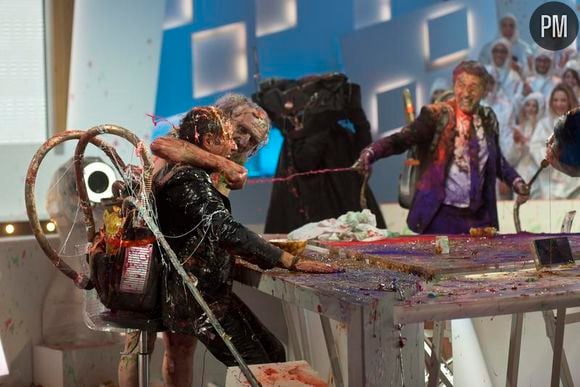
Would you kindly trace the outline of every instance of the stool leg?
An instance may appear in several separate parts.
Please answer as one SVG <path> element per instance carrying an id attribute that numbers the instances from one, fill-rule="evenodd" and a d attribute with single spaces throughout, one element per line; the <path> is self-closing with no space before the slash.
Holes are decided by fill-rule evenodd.
<path id="1" fill-rule="evenodd" d="M 138 364 L 139 372 L 139 387 L 149 387 L 149 347 L 148 343 L 149 339 L 149 332 L 145 331 L 140 331 L 139 344 Z"/>

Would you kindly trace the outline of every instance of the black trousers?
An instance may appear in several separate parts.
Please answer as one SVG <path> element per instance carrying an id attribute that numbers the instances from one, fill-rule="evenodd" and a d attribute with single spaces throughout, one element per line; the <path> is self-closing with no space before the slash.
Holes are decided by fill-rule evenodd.
<path id="1" fill-rule="evenodd" d="M 231 341 L 246 363 L 251 364 L 285 362 L 285 354 L 284 347 L 274 335 L 265 327 L 245 304 L 235 295 L 231 293 L 227 298 L 213 301 L 210 306 L 227 334 L 231 337 Z M 205 319 L 203 323 L 199 325 L 199 332 L 196 336 L 218 360 L 228 366 L 238 365 L 236 361 L 222 339 L 218 336 L 209 320 Z"/>
<path id="2" fill-rule="evenodd" d="M 285 351 L 283 346 L 275 336 L 265 327 L 245 304 L 227 287 L 215 292 L 203 292 L 203 297 L 244 360 L 248 364 L 272 363 L 285 361 Z M 227 366 L 234 366 L 238 364 L 222 339 L 217 333 L 210 321 L 191 295 L 188 290 L 174 288 L 171 297 L 166 297 L 165 301 L 171 300 L 169 305 L 165 304 L 163 316 L 164 324 L 168 330 L 184 334 L 191 334 L 201 341 L 214 356 Z"/>

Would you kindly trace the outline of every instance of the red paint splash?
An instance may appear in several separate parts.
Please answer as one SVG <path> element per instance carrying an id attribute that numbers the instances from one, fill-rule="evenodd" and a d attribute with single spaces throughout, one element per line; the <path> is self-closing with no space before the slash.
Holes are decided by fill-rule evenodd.
<path id="1" fill-rule="evenodd" d="M 320 379 L 313 376 L 305 373 L 304 370 L 297 366 L 289 370 L 288 369 L 288 374 L 293 376 L 296 379 L 291 378 L 291 380 L 296 380 L 309 386 L 318 387 L 328 387 L 327 383 L 320 381 Z"/>
<path id="2" fill-rule="evenodd" d="M 146 116 L 150 117 L 153 125 L 155 127 L 161 122 L 165 122 L 169 124 L 173 129 L 177 129 L 175 125 L 170 121 L 167 118 L 155 115 L 155 114 L 146 113 Z"/>
<path id="3" fill-rule="evenodd" d="M 269 387 L 282 385 L 286 381 L 292 381 L 299 382 L 301 385 L 315 387 L 328 387 L 327 383 L 315 374 L 314 375 L 306 363 L 292 366 L 283 363 L 276 367 L 268 366 L 259 366 L 255 373 L 255 376 L 264 387 Z M 243 384 L 250 385 L 247 381 Z"/>
<path id="4" fill-rule="evenodd" d="M 265 375 L 270 376 L 278 374 L 278 371 L 272 368 L 267 368 L 263 371 Z"/>
<path id="5" fill-rule="evenodd" d="M 12 325 L 13 325 L 13 321 L 12 318 L 7 318 L 9 319 L 5 320 L 4 325 L 4 329 L 5 331 L 9 330 Z"/>

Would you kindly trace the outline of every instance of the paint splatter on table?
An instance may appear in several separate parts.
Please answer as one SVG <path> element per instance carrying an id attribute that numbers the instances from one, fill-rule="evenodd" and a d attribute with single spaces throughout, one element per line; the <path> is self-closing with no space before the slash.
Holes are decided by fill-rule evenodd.
<path id="1" fill-rule="evenodd" d="M 421 277 L 407 277 L 405 299 L 393 307 L 394 322 L 404 323 L 506 314 L 566 307 L 580 306 L 580 267 L 573 265 L 536 271 L 530 246 L 534 239 L 563 236 L 568 238 L 575 258 L 580 259 L 580 234 L 542 234 L 521 233 L 478 238 L 466 236 L 449 236 L 450 254 L 442 255 L 435 252 L 435 236 L 431 235 L 391 238 L 373 242 L 337 242 L 321 241 L 311 242 L 316 246 L 325 248 L 326 253 L 318 253 L 318 259 L 338 264 L 347 270 L 328 282 L 322 277 L 317 280 L 305 274 L 301 285 L 309 286 L 309 281 L 316 282 L 316 287 L 331 294 L 339 295 L 338 290 L 361 297 L 366 293 L 361 289 L 376 289 L 388 282 L 387 278 L 398 278 L 394 273 L 413 273 Z M 415 290 L 411 284 L 415 278 Z M 373 295 L 377 290 L 366 292 Z"/>
<path id="2" fill-rule="evenodd" d="M 422 375 L 422 332 L 418 326 L 397 327 L 393 322 L 393 306 L 402 300 L 409 297 L 421 288 L 421 278 L 407 273 L 388 270 L 368 264 L 363 260 L 355 260 L 326 252 L 307 252 L 310 258 L 334 263 L 345 269 L 344 272 L 329 274 L 309 274 L 292 272 L 282 269 L 264 271 L 245 261 L 238 261 L 234 277 L 239 282 L 284 301 L 336 321 L 344 328 L 347 341 L 348 354 L 344 354 L 348 359 L 348 385 L 358 386 L 369 385 L 389 385 L 390 381 L 400 380 L 401 358 L 412 359 L 404 363 L 406 385 L 416 385 L 415 375 Z M 404 347 L 400 346 L 401 336 L 406 338 Z M 403 356 L 399 357 L 401 351 Z"/>
<path id="3" fill-rule="evenodd" d="M 555 309 L 561 307 L 573 307 L 580 306 L 580 267 L 573 265 L 547 270 L 526 269 L 515 271 L 449 276 L 426 284 L 424 290 L 409 297 L 394 308 L 395 321 L 402 323 L 418 322 L 428 320 L 447 320 L 456 318 L 477 317 Z"/>
<path id="4" fill-rule="evenodd" d="M 450 274 L 487 272 L 494 271 L 517 270 L 534 267 L 534 262 L 530 247 L 532 240 L 542 238 L 562 236 L 568 237 L 576 259 L 580 259 L 580 234 L 542 234 L 522 233 L 514 234 L 498 235 L 494 237 L 449 236 L 450 254 L 436 254 L 435 243 L 436 236 L 430 235 L 390 238 L 373 242 L 340 242 L 320 241 L 312 242 L 316 245 L 329 249 L 329 254 L 357 260 L 361 260 L 379 267 L 415 274 L 429 280 Z"/>

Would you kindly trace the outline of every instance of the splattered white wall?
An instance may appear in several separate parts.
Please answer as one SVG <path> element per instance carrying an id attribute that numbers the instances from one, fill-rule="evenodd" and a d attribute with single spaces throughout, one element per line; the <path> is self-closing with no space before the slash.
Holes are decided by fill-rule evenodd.
<path id="1" fill-rule="evenodd" d="M 86 129 L 98 124 L 114 123 L 132 130 L 140 137 L 147 141 L 150 135 L 151 121 L 145 114 L 154 112 L 160 50 L 165 2 L 152 0 L 111 0 L 91 1 L 81 0 L 76 2 L 71 59 L 71 73 L 67 129 Z M 40 142 L 29 144 L 0 145 L 0 169 L 2 173 L 2 186 L 0 208 L 0 221 L 26 220 L 24 201 L 24 179 L 28 165 Z M 46 158 L 39 173 L 36 192 L 40 217 L 45 218 L 44 202 L 51 176 L 58 167 L 72 156 L 74 145 L 71 141 L 58 152 L 54 152 Z M 109 141 L 118 145 L 118 151 L 125 160 L 130 161 L 135 154 L 126 141 L 115 138 Z M 89 150 L 88 154 L 103 155 Z"/>
<path id="2" fill-rule="evenodd" d="M 101 123 L 115 123 L 129 128 L 145 139 L 150 131 L 150 120 L 145 114 L 154 112 L 160 44 L 164 14 L 165 1 L 147 0 L 96 1 L 78 0 L 75 5 L 68 120 L 67 129 L 85 129 Z M 0 265 L 0 335 L 10 372 L 9 376 L 0 378 L 0 385 L 29 385 L 32 381 L 32 346 L 40 342 L 42 301 L 48 284 L 52 276 L 57 274 L 32 237 L 6 239 L 1 242 Z M 29 163 L 40 142 L 36 143 L 0 146 L 0 165 L 2 169 L 2 200 L 0 204 L 0 220 L 27 220 L 24 203 L 24 177 Z M 37 180 L 37 204 L 41 218 L 47 217 L 44 208 L 45 194 L 54 171 L 72 155 L 74 144 L 68 144 L 45 159 Z M 119 144 L 118 150 L 124 158 L 130 160 L 134 152 L 128 146 Z"/>
<path id="3" fill-rule="evenodd" d="M 55 272 L 49 260 L 43 258 L 43 254 L 38 244 L 33 242 L 33 237 L 21 237 L 3 241 L 1 245 L 0 262 L 0 335 L 10 373 L 6 376 L 0 378 L 0 385 L 15 386 L 31 385 L 32 379 L 32 349 L 34 345 L 39 343 L 41 339 L 41 317 L 43 296 L 52 277 Z"/>
<path id="4" fill-rule="evenodd" d="M 150 139 L 151 119 L 146 115 L 154 113 L 162 32 L 165 9 L 165 1 L 148 0 L 103 0 L 101 1 L 76 1 L 73 31 L 73 44 L 71 56 L 71 72 L 67 123 L 68 129 L 86 129 L 96 125 L 110 123 L 119 125 L 131 130 L 146 142 Z M 122 157 L 129 158 L 135 153 L 123 139 L 115 138 L 109 141 L 117 146 Z"/>

